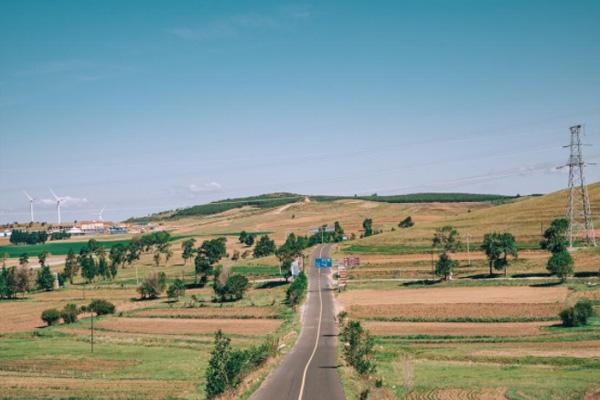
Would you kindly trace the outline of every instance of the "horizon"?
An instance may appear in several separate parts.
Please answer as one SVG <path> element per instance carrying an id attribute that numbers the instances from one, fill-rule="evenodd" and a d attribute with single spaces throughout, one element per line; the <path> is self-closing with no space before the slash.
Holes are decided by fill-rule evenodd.
<path id="1" fill-rule="evenodd" d="M 104 207 L 104 219 L 117 221 L 213 201 L 276 192 L 315 193 L 326 195 L 408 194 L 418 192 L 459 192 L 515 195 L 553 192 L 567 187 L 567 171 L 556 168 L 568 160 L 569 127 L 582 122 L 586 127 L 586 142 L 596 146 L 583 149 L 586 162 L 599 161 L 600 83 L 599 3 L 588 0 L 569 5 L 562 2 L 448 2 L 439 1 L 367 4 L 251 2 L 181 2 L 176 10 L 159 2 L 43 3 L 3 2 L 0 6 L 0 44 L 3 61 L 0 72 L 0 223 L 29 220 L 28 201 L 22 190 L 36 198 L 36 220 L 56 221 L 56 209 L 48 188 L 67 198 L 61 210 L 64 220 L 94 219 Z M 600 181 L 598 167 L 586 169 L 588 183 Z"/>

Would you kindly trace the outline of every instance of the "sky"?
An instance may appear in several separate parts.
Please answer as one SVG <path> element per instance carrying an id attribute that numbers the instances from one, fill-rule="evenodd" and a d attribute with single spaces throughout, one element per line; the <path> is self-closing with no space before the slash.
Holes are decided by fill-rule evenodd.
<path id="1" fill-rule="evenodd" d="M 277 1 L 5 1 L 0 2 L 0 223 L 29 220 L 28 203 L 24 190 L 35 198 L 36 220 L 55 222 L 56 214 L 49 188 L 65 199 L 62 208 L 63 220 L 95 219 L 104 207 L 104 220 L 115 220 L 227 198 L 273 192 L 312 194 L 393 194 L 436 191 L 512 194 L 546 193 L 567 187 L 567 170 L 556 168 L 567 161 L 570 125 L 585 124 L 584 155 L 589 162 L 600 161 L 600 1 L 522 1 L 466 0 L 281 2 Z M 588 182 L 600 181 L 600 166 L 586 168 Z"/>

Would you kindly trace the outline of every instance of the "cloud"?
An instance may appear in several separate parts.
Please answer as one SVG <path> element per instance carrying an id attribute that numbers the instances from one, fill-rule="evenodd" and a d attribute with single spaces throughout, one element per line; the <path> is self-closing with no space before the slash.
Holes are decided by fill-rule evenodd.
<path id="1" fill-rule="evenodd" d="M 87 198 L 81 198 L 69 196 L 62 196 L 61 206 L 70 206 L 79 207 L 84 205 L 88 203 Z M 49 198 L 44 198 L 39 200 L 39 203 L 46 205 L 56 205 L 56 200 Z"/>
<path id="2" fill-rule="evenodd" d="M 305 5 L 289 5 L 279 8 L 276 12 L 269 14 L 252 13 L 235 15 L 214 19 L 202 26 L 194 27 L 175 27 L 166 29 L 166 32 L 184 40 L 200 41 L 238 36 L 246 32 L 254 30 L 278 30 L 288 27 L 297 20 L 302 20 L 311 16 L 309 7 Z"/>
<path id="3" fill-rule="evenodd" d="M 205 183 L 207 184 L 198 185 L 193 183 L 187 186 L 190 193 L 195 194 L 200 193 L 217 192 L 222 190 L 222 185 L 216 182 Z"/>

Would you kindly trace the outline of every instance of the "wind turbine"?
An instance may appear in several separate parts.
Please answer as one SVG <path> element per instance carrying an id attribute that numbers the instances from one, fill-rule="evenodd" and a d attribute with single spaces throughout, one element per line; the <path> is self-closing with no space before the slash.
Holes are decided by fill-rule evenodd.
<path id="1" fill-rule="evenodd" d="M 103 216 L 102 216 L 105 209 L 105 207 L 104 207 L 99 211 L 98 218 L 99 216 L 99 221 L 103 221 Z"/>
<path id="2" fill-rule="evenodd" d="M 50 187 L 49 189 L 50 191 L 54 198 L 55 198 L 57 206 L 57 222 L 59 226 L 61 223 L 61 219 L 60 206 L 62 201 L 64 201 L 64 198 L 58 197 Z"/>
<path id="3" fill-rule="evenodd" d="M 33 222 L 34 222 L 34 210 L 33 208 L 34 198 L 33 198 L 25 191 L 23 191 L 23 192 L 28 199 L 29 200 L 30 216 L 30 221 Z"/>

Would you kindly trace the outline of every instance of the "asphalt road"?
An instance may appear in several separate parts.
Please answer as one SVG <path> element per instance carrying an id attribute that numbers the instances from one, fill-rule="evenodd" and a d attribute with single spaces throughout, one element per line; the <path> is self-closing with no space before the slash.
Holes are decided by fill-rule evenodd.
<path id="1" fill-rule="evenodd" d="M 250 400 L 315 400 L 319 399 L 336 400 L 345 399 L 344 394 L 337 371 L 336 353 L 337 337 L 337 327 L 335 316 L 334 298 L 330 284 L 330 269 L 315 269 L 313 259 L 317 257 L 325 257 L 329 256 L 331 245 L 326 244 L 317 247 L 312 253 L 310 262 L 305 267 L 309 280 L 308 295 L 302 319 L 302 329 L 296 345 L 285 357 L 281 363 L 267 378 L 257 392 L 252 396 Z"/>

